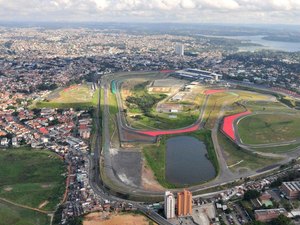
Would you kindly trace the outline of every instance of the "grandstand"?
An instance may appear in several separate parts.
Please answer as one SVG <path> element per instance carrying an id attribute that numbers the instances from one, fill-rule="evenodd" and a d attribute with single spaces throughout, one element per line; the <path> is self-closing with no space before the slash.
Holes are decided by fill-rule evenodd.
<path id="1" fill-rule="evenodd" d="M 212 80 L 217 81 L 221 79 L 222 79 L 222 75 L 218 74 L 208 71 L 196 69 L 191 69 L 190 68 L 186 69 L 177 71 L 172 74 L 175 77 L 190 80 Z"/>

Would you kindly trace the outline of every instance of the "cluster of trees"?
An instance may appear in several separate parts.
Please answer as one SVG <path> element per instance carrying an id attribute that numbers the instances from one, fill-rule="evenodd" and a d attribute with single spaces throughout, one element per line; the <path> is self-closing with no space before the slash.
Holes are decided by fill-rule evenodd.
<path id="1" fill-rule="evenodd" d="M 244 200 L 249 201 L 252 199 L 255 199 L 259 197 L 260 196 L 260 192 L 256 190 L 249 190 L 245 192 L 244 195 Z"/>
<path id="2" fill-rule="evenodd" d="M 57 88 L 58 87 L 57 84 L 53 83 L 41 83 L 43 84 L 39 84 L 37 87 L 37 89 L 42 90 L 53 90 Z"/>
<path id="3" fill-rule="evenodd" d="M 300 172 L 298 171 L 290 171 L 286 176 L 278 178 L 278 179 L 270 184 L 271 189 L 272 188 L 280 186 L 282 183 L 283 182 L 292 181 L 298 178 L 300 178 Z"/>
<path id="4" fill-rule="evenodd" d="M 134 96 L 128 96 L 126 99 L 127 105 L 128 105 L 132 104 L 136 106 L 145 114 L 149 113 L 151 109 L 153 106 L 164 98 L 165 98 L 165 95 L 159 95 L 159 97 L 154 96 L 149 94 L 146 94 L 138 97 Z"/>
<path id="5" fill-rule="evenodd" d="M 295 224 L 291 221 L 292 220 L 283 215 L 280 215 L 280 216 L 267 223 L 258 221 L 253 221 L 246 224 L 247 225 L 291 225 Z"/>

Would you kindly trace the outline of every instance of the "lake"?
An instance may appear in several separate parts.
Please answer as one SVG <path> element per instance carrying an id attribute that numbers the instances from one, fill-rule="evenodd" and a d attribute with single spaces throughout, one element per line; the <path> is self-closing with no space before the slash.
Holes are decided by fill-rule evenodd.
<path id="1" fill-rule="evenodd" d="M 202 35 L 204 36 L 211 37 L 215 37 L 232 39 L 236 39 L 241 40 L 250 41 L 250 43 L 254 43 L 262 45 L 263 46 L 254 46 L 240 47 L 239 50 L 242 51 L 255 51 L 265 49 L 273 50 L 277 50 L 289 52 L 295 52 L 300 51 L 300 43 L 290 42 L 275 41 L 265 40 L 263 39 L 264 35 L 246 36 L 224 36 L 206 35 Z"/>
<path id="2" fill-rule="evenodd" d="M 173 137 L 167 140 L 166 161 L 166 180 L 171 183 L 181 185 L 189 185 L 203 182 L 211 179 L 216 176 L 216 172 L 214 167 L 212 163 L 206 158 L 207 150 L 205 144 L 199 140 L 193 137 L 187 136 L 180 136 L 176 137 Z"/>

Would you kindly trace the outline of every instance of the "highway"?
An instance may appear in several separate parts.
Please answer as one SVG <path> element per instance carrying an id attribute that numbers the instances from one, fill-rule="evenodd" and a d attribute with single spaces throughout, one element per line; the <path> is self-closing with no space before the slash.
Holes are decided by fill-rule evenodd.
<path id="1" fill-rule="evenodd" d="M 151 209 L 149 209 L 144 205 L 137 202 L 131 201 L 114 196 L 109 193 L 106 187 L 103 183 L 101 179 L 100 168 L 100 160 L 101 148 L 102 144 L 100 120 L 99 121 L 100 115 L 100 97 L 97 106 L 95 119 L 96 129 L 96 142 L 93 155 L 88 155 L 89 165 L 89 181 L 90 185 L 94 192 L 104 200 L 115 201 L 125 202 L 130 203 L 136 208 L 143 213 L 148 217 L 157 223 L 163 225 L 172 225 L 171 223 Z M 101 93 L 101 89 L 99 87 L 99 97 Z"/>

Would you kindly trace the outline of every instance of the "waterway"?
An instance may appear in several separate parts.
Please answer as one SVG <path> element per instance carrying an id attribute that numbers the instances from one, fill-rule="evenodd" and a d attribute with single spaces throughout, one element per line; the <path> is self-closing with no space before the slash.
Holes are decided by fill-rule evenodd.
<path id="1" fill-rule="evenodd" d="M 252 46 L 240 47 L 239 50 L 242 51 L 255 51 L 265 49 L 272 50 L 276 50 L 290 52 L 296 52 L 300 51 L 300 43 L 292 42 L 272 41 L 263 39 L 264 35 L 246 36 L 221 36 L 209 35 L 205 35 L 203 36 L 212 37 L 216 37 L 232 39 L 236 39 L 252 43 L 259 44 L 262 46 Z"/>
<path id="2" fill-rule="evenodd" d="M 187 136 L 179 136 L 177 137 L 173 137 L 167 140 L 166 161 L 166 180 L 171 183 L 179 185 L 189 185 L 203 182 L 211 179 L 216 176 L 216 172 L 214 167 L 210 160 L 208 160 L 206 155 L 207 151 L 205 144 L 199 140 L 193 137 Z"/>

